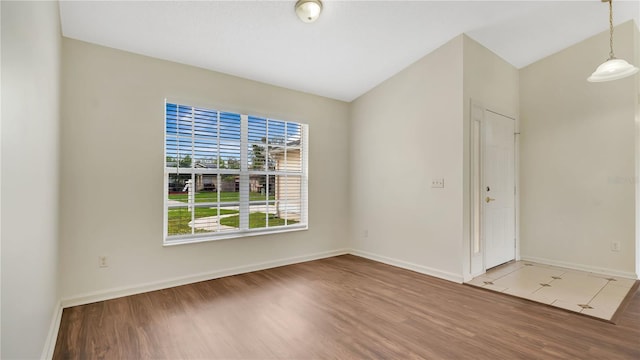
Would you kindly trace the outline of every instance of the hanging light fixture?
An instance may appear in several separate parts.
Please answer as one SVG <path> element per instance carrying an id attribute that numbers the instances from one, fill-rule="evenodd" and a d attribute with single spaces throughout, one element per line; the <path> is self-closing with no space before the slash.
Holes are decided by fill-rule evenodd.
<path id="1" fill-rule="evenodd" d="M 613 19 L 612 0 L 602 0 L 602 2 L 609 2 L 609 14 L 610 36 L 610 51 L 608 60 L 597 67 L 596 71 L 587 79 L 590 82 L 602 82 L 620 79 L 630 76 L 638 72 L 638 68 L 630 64 L 626 61 L 622 59 L 617 59 L 614 54 L 613 47 Z"/>
<path id="2" fill-rule="evenodd" d="M 298 0 L 295 5 L 295 9 L 296 13 L 301 20 L 306 23 L 311 23 L 318 19 L 322 10 L 323 6 L 321 0 Z"/>

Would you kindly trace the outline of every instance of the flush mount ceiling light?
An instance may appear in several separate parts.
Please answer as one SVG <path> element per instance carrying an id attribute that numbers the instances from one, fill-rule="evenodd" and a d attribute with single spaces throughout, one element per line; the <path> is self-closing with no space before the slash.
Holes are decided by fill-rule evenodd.
<path id="1" fill-rule="evenodd" d="M 617 59 L 614 54 L 613 47 L 613 19 L 612 0 L 602 0 L 602 2 L 609 2 L 609 14 L 610 36 L 610 51 L 608 60 L 597 67 L 596 71 L 587 79 L 590 82 L 602 82 L 620 79 L 630 76 L 638 72 L 638 68 L 630 64 L 626 61 L 622 59 Z"/>
<path id="2" fill-rule="evenodd" d="M 298 0 L 295 5 L 295 9 L 296 13 L 301 20 L 306 23 L 310 23 L 315 21 L 319 17 L 323 7 L 321 0 Z"/>

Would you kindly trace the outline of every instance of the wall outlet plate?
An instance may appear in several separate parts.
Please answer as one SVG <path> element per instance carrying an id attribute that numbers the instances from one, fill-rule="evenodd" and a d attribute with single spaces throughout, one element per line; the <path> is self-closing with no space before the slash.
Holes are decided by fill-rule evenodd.
<path id="1" fill-rule="evenodd" d="M 100 268 L 104 268 L 108 267 L 107 257 L 105 256 L 98 256 L 98 265 Z"/>
<path id="2" fill-rule="evenodd" d="M 617 252 L 620 251 L 620 242 L 618 241 L 613 241 L 611 244 L 611 251 Z"/>
<path id="3" fill-rule="evenodd" d="M 444 178 L 434 178 L 433 180 L 432 178 L 431 187 L 434 188 L 444 188 Z"/>

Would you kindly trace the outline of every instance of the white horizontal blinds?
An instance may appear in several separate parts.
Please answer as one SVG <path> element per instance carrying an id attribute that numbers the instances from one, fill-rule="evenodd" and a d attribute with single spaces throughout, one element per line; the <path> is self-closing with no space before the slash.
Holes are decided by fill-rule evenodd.
<path id="1" fill-rule="evenodd" d="M 219 119 L 219 172 L 218 203 L 219 207 L 218 222 L 218 232 L 235 232 L 240 230 L 241 184 L 240 185 L 241 172 L 240 168 L 241 160 L 241 115 L 236 113 L 224 112 L 219 112 Z"/>
<path id="2" fill-rule="evenodd" d="M 176 104 L 167 103 L 165 111 L 166 117 L 166 140 L 165 145 L 167 196 L 166 202 L 167 240 L 179 240 L 191 237 L 212 236 L 216 234 L 241 232 L 303 224 L 306 219 L 306 193 L 305 154 L 304 133 L 306 126 L 302 124 Z"/>
<path id="3" fill-rule="evenodd" d="M 218 168 L 218 116 L 217 111 L 193 108 L 193 151 L 194 167 L 201 170 L 201 173 L 207 173 L 203 170 L 214 170 Z"/>
<path id="4" fill-rule="evenodd" d="M 267 119 L 252 116 L 248 116 L 247 121 L 247 170 L 249 174 L 249 211 L 248 224 L 249 228 L 265 228 L 269 227 L 269 218 L 273 211 L 274 190 L 275 186 L 269 186 L 269 176 L 267 171 L 269 166 L 269 156 L 267 142 L 268 128 Z"/>
<path id="5" fill-rule="evenodd" d="M 183 191 L 188 183 L 192 181 L 192 171 L 193 139 L 192 135 L 193 125 L 193 117 L 192 108 L 166 103 L 166 122 L 165 159 L 168 189 L 167 214 L 167 232 L 171 235 L 189 235 L 194 233 L 194 228 L 187 226 L 193 219 L 193 208 L 189 201 L 189 193 Z"/>
<path id="6" fill-rule="evenodd" d="M 220 231 L 220 217 L 223 212 L 220 205 L 220 194 L 221 188 L 220 183 L 221 143 L 220 134 L 222 126 L 220 112 L 214 110 L 193 107 L 193 150 L 194 156 L 193 177 L 194 181 L 192 190 L 194 193 L 193 200 L 195 204 L 195 210 L 193 214 L 193 222 L 188 225 L 193 228 L 195 234 L 215 233 Z"/>
<path id="7" fill-rule="evenodd" d="M 166 162 L 166 167 L 177 168 L 187 168 L 191 167 L 192 144 L 192 128 L 191 109 L 173 104 L 166 104 L 166 144 L 165 148 Z"/>
<path id="8" fill-rule="evenodd" d="M 240 170 L 241 142 L 241 118 L 240 114 L 221 112 L 220 115 L 220 131 L 219 135 L 220 139 L 220 168 L 225 169 Z"/>
<path id="9" fill-rule="evenodd" d="M 166 139 L 165 148 L 167 183 L 167 207 L 166 211 L 167 227 L 167 238 L 200 235 L 220 231 L 219 217 L 223 214 L 234 213 L 227 209 L 221 210 L 219 196 L 221 179 L 220 174 L 220 113 L 215 110 L 205 109 L 189 106 L 166 103 Z"/>

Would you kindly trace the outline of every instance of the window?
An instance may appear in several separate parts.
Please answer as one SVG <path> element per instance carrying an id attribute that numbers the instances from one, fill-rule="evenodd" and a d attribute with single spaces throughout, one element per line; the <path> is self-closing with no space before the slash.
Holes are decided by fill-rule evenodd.
<path id="1" fill-rule="evenodd" d="M 307 150 L 308 126 L 300 123 L 169 103 L 165 104 L 165 219 L 164 224 L 165 244 L 175 244 L 304 229 L 307 229 Z"/>

